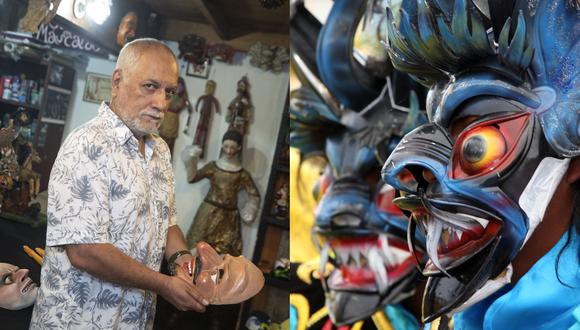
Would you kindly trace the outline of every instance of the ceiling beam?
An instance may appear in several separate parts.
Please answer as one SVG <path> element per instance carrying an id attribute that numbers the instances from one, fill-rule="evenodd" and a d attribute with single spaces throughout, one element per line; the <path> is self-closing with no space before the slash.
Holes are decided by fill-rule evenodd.
<path id="1" fill-rule="evenodd" d="M 229 26 L 221 10 L 217 6 L 216 4 L 211 1 L 205 0 L 197 0 L 196 2 L 199 9 L 203 15 L 214 29 L 218 35 L 222 40 L 229 40 L 231 39 Z"/>

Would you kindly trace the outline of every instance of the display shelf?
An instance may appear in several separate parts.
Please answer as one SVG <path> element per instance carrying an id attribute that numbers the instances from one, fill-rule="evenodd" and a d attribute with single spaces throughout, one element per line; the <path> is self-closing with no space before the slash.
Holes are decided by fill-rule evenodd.
<path id="1" fill-rule="evenodd" d="M 284 229 L 289 229 L 289 219 L 286 218 L 286 219 L 277 218 L 272 216 L 266 216 L 265 218 L 268 223 L 272 225 L 280 227 Z"/>
<path id="2" fill-rule="evenodd" d="M 0 103 L 10 104 L 11 105 L 23 107 L 36 110 L 40 110 L 41 109 L 40 105 L 34 105 L 26 103 L 23 103 L 15 101 L 3 99 L 0 99 Z"/>

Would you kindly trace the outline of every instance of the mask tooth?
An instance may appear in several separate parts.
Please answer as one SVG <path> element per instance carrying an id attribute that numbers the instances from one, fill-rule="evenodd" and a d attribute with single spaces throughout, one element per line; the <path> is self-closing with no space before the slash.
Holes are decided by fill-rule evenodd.
<path id="1" fill-rule="evenodd" d="M 336 250 L 338 255 L 339 255 L 341 265 L 342 264 L 347 265 L 348 263 L 348 261 L 349 253 L 347 248 L 341 246 L 334 249 Z"/>
<path id="2" fill-rule="evenodd" d="M 395 265 L 398 265 L 404 262 L 410 255 L 410 254 L 408 251 L 396 248 L 392 248 L 391 250 L 391 254 L 395 260 Z"/>
<path id="3" fill-rule="evenodd" d="M 451 234 L 451 229 L 448 227 L 447 227 L 443 229 L 441 237 L 446 247 L 448 247 L 449 241 Z"/>
<path id="4" fill-rule="evenodd" d="M 359 267 L 361 266 L 360 257 L 360 247 L 354 245 L 351 250 L 351 256 L 355 262 L 357 264 L 355 265 Z"/>
<path id="5" fill-rule="evenodd" d="M 461 240 L 462 234 L 463 236 L 463 231 L 459 230 L 456 230 L 456 235 L 457 233 L 458 240 Z"/>
<path id="6" fill-rule="evenodd" d="M 485 228 L 488 226 L 489 222 L 489 220 L 477 217 L 468 214 L 460 213 L 459 213 L 457 214 L 467 218 L 468 218 L 478 223 L 484 228 Z"/>
<path id="7" fill-rule="evenodd" d="M 374 249 L 369 252 L 369 261 L 371 269 L 375 275 L 375 280 L 381 294 L 387 291 L 388 285 L 388 279 L 386 270 L 381 258 L 377 250 Z"/>
<path id="8" fill-rule="evenodd" d="M 439 221 L 431 220 L 429 226 L 427 226 L 428 231 L 427 232 L 427 252 L 434 266 L 449 277 L 449 275 L 442 266 L 439 261 L 437 249 L 441 236 L 443 229 L 443 224 Z"/>
<path id="9" fill-rule="evenodd" d="M 387 235 L 383 233 L 384 234 L 380 234 L 379 238 L 381 247 L 381 253 L 380 253 L 383 258 L 384 262 L 384 264 L 388 265 L 392 265 L 395 261 L 392 256 L 389 247 Z"/>

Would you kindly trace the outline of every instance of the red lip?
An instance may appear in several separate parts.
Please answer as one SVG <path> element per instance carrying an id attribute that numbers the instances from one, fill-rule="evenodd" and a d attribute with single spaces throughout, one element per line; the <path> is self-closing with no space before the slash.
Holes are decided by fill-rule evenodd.
<path id="1" fill-rule="evenodd" d="M 329 286 L 335 290 L 350 290 L 379 291 L 377 273 L 377 265 L 371 266 L 372 258 L 370 255 L 372 250 L 379 251 L 382 257 L 378 262 L 382 263 L 378 267 L 383 267 L 386 272 L 388 283 L 394 283 L 410 273 L 415 267 L 415 259 L 408 250 L 407 245 L 405 241 L 396 237 L 390 236 L 386 240 L 379 235 L 369 235 L 365 236 L 347 237 L 333 238 L 328 240 L 336 256 L 335 262 L 337 267 L 330 276 L 329 281 Z M 385 248 L 382 246 L 385 241 L 389 244 Z M 386 234 L 382 234 L 386 238 Z"/>

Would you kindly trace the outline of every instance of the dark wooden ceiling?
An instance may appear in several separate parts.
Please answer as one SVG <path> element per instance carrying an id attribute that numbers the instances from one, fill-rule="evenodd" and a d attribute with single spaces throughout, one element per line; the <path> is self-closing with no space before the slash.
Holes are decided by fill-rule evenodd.
<path id="1" fill-rule="evenodd" d="M 210 25 L 222 40 L 227 41 L 253 33 L 260 33 L 288 35 L 289 31 L 289 0 L 285 1 L 282 6 L 274 9 L 268 9 L 263 7 L 260 0 L 144 0 L 151 9 L 159 14 L 166 25 L 186 22 Z M 166 39 L 175 39 L 176 35 L 161 35 Z"/>

